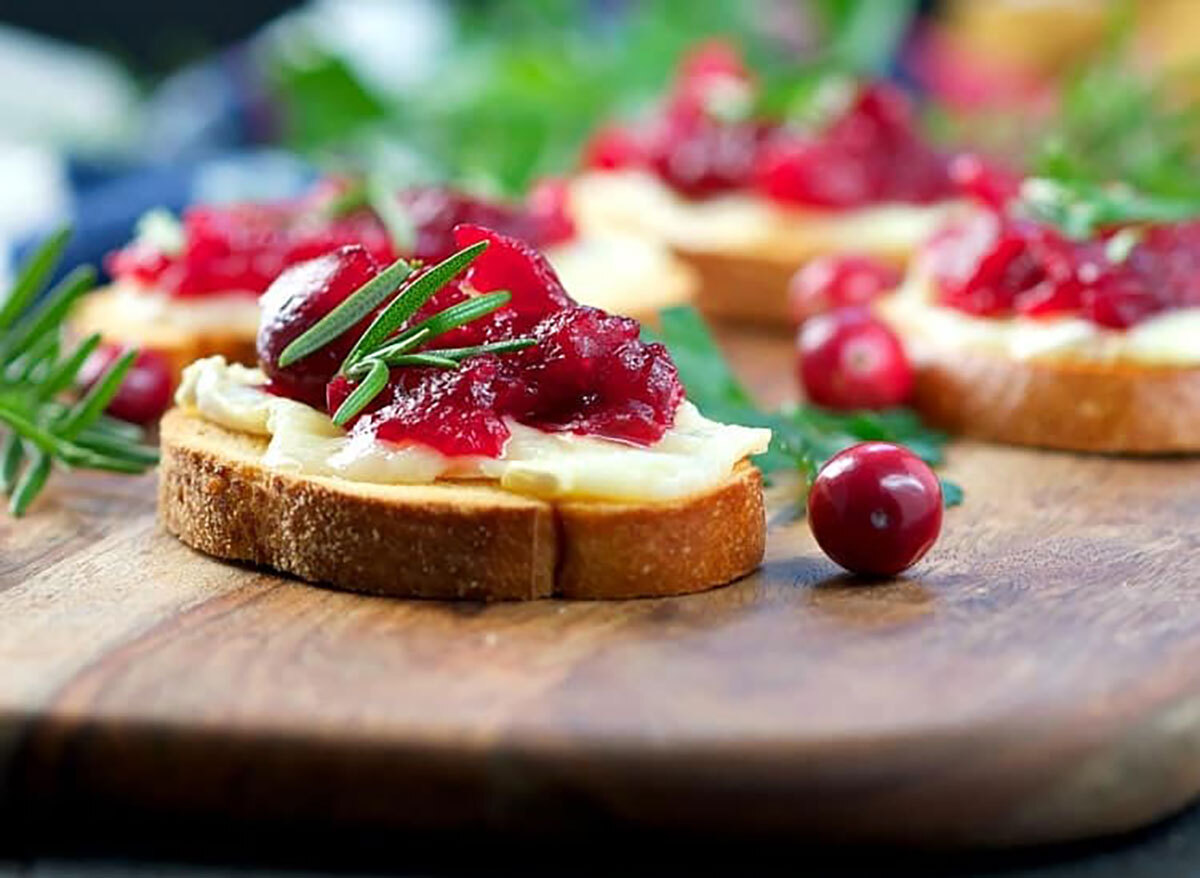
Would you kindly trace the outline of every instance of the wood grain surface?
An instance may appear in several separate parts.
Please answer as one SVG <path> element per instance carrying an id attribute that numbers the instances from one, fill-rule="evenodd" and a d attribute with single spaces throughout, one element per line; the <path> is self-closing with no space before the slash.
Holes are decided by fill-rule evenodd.
<path id="1" fill-rule="evenodd" d="M 868 586 L 842 576 L 817 550 L 786 486 L 773 489 L 767 562 L 759 573 L 725 588 L 685 598 L 610 603 L 446 604 L 397 601 L 328 591 L 199 556 L 161 531 L 153 519 L 153 478 L 59 477 L 26 521 L 0 520 L 0 807 L 33 823 L 68 813 L 147 814 L 388 828 L 593 829 L 620 825 L 705 830 L 781 830 L 823 840 L 996 845 L 1075 838 L 1132 828 L 1183 806 L 1200 788 L 1200 460 L 1125 461 L 962 444 L 953 449 L 947 474 L 965 485 L 967 503 L 948 513 L 941 542 L 907 578 Z M 769 397 L 786 394 L 790 363 L 785 344 L 748 336 L 725 337 L 745 374 Z"/>

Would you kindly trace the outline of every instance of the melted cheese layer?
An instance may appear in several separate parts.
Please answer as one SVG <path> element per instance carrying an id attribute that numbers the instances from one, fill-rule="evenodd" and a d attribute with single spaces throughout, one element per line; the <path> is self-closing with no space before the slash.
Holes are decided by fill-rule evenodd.
<path id="1" fill-rule="evenodd" d="M 271 437 L 262 464 L 273 469 L 383 484 L 426 483 L 439 479 L 491 479 L 512 492 L 546 498 L 580 498 L 645 502 L 664 501 L 699 493 L 720 485 L 743 458 L 766 451 L 770 430 L 721 424 L 705 418 L 687 401 L 678 410 L 674 427 L 653 447 L 641 447 L 595 437 L 539 431 L 511 420 L 506 422 L 512 434 L 500 458 L 447 457 L 424 445 L 400 445 L 365 436 L 350 436 L 323 413 L 295 401 L 272 395 L 263 390 L 265 378 L 260 370 L 226 363 L 223 357 L 212 357 L 195 362 L 185 370 L 175 402 L 228 429 Z"/>
<path id="2" fill-rule="evenodd" d="M 1102 362 L 1127 362 L 1141 365 L 1183 367 L 1200 366 L 1200 307 L 1165 312 L 1124 330 L 1107 329 L 1080 317 L 1031 318 L 1022 316 L 999 318 L 978 317 L 937 303 L 931 280 L 915 270 L 900 288 L 878 306 L 885 317 L 911 337 L 927 337 L 940 347 L 951 346 L 968 351 L 995 354 L 1015 359 L 1032 361 L 1083 360 Z M 912 354 L 920 360 L 919 344 Z"/>

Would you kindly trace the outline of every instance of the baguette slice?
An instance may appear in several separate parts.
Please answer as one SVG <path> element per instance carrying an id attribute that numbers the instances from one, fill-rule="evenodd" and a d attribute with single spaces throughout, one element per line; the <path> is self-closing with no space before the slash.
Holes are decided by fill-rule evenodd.
<path id="1" fill-rule="evenodd" d="M 1200 367 L 1178 368 L 1079 359 L 1017 360 L 994 354 L 968 352 L 893 320 L 912 358 L 917 372 L 913 404 L 929 421 L 951 432 L 1006 443 L 1080 452 L 1138 454 L 1200 453 Z"/>
<path id="2" fill-rule="evenodd" d="M 184 368 L 197 359 L 221 354 L 230 362 L 252 364 L 256 362 L 255 333 L 235 326 L 207 329 L 186 328 L 158 322 L 130 321 L 120 304 L 117 291 L 112 287 L 98 290 L 83 297 L 71 315 L 70 330 L 81 337 L 97 332 L 107 341 L 137 346 L 161 352 L 170 365 L 173 383 L 177 383 Z"/>
<path id="3" fill-rule="evenodd" d="M 686 594 L 725 584 L 752 571 L 762 560 L 765 544 L 765 519 L 760 472 L 746 462 L 738 466 L 725 483 L 710 492 L 675 501 L 645 505 L 575 501 L 553 503 L 504 491 L 485 482 L 420 485 L 377 485 L 267 470 L 260 463 L 266 439 L 228 430 L 182 408 L 166 414 L 161 425 L 162 457 L 159 487 L 159 519 L 188 546 L 221 558 L 263 565 L 308 580 L 348 590 L 410 598 L 516 600 L 556 596 L 586 599 L 622 598 Z"/>

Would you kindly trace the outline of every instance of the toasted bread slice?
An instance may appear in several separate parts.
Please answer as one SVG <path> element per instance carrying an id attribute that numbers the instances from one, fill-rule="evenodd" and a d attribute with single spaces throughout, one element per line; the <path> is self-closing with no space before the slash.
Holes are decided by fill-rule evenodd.
<path id="1" fill-rule="evenodd" d="M 972 353 L 923 337 L 918 341 L 905 337 L 913 356 L 917 376 L 913 404 L 929 421 L 952 432 L 1000 442 L 1072 451 L 1136 454 L 1200 453 L 1200 368 L 1178 368 L 1079 359 L 1019 360 L 992 354 Z"/>
<path id="2" fill-rule="evenodd" d="M 261 465 L 266 439 L 226 429 L 184 409 L 174 409 L 161 422 L 162 459 L 159 487 L 159 516 L 165 528 L 196 549 L 218 557 L 268 566 L 304 579 L 349 590 L 411 598 L 513 600 L 552 597 L 595 599 L 675 595 L 700 591 L 732 581 L 757 567 L 764 554 L 765 520 L 760 473 L 751 464 L 740 464 L 724 484 L 706 493 L 674 501 L 644 505 L 577 501 L 549 502 L 508 492 L 485 482 L 440 482 L 428 485 L 380 485 L 270 471 Z"/>
<path id="3" fill-rule="evenodd" d="M 75 308 L 70 321 L 71 331 L 80 336 L 98 332 L 107 341 L 155 350 L 164 355 L 170 364 L 173 381 L 177 383 L 183 369 L 197 359 L 208 356 L 221 355 L 231 362 L 250 364 L 256 363 L 255 333 L 243 327 L 198 328 L 184 327 L 158 322 L 132 320 L 120 304 L 118 291 L 112 287 L 98 290 L 84 297 Z"/>

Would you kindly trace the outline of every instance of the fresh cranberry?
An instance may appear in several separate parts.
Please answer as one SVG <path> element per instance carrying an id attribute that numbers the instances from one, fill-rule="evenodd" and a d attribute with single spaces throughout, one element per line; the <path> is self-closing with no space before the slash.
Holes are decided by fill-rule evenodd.
<path id="1" fill-rule="evenodd" d="M 900 272 L 893 266 L 866 255 L 843 254 L 819 257 L 808 262 L 792 277 L 788 291 L 790 309 L 794 323 L 800 324 L 813 315 L 841 307 L 863 305 L 896 287 L 901 279 Z"/>
<path id="2" fill-rule="evenodd" d="M 639 165 L 644 157 L 644 149 L 640 138 L 633 132 L 626 128 L 614 125 L 601 128 L 593 135 L 584 148 L 583 163 L 585 167 L 603 170 L 615 170 Z"/>
<path id="3" fill-rule="evenodd" d="M 362 246 L 348 245 L 328 254 L 290 268 L 277 278 L 260 300 L 262 311 L 257 339 L 257 350 L 260 364 L 269 379 L 272 391 L 320 408 L 326 401 L 326 385 L 334 375 L 352 346 L 372 320 L 372 314 L 328 345 L 285 368 L 278 365 L 279 356 L 288 345 L 379 272 L 382 268 Z"/>
<path id="4" fill-rule="evenodd" d="M 146 424 L 156 421 L 170 406 L 172 398 L 172 381 L 170 363 L 164 355 L 154 350 L 144 349 L 139 352 L 116 394 L 108 404 L 106 411 L 117 418 L 138 424 Z M 118 345 L 102 344 L 90 355 L 81 368 L 77 379 L 82 389 L 89 389 L 120 356 L 125 349 Z"/>
<path id="5" fill-rule="evenodd" d="M 913 565 L 927 553 L 939 536 L 944 509 L 940 483 L 932 470 L 909 450 L 887 442 L 865 442 L 840 451 L 821 468 L 808 496 L 808 518 L 815 540 L 831 559 L 851 572 L 872 576 L 893 576 Z"/>
<path id="6" fill-rule="evenodd" d="M 911 392 L 914 378 L 912 368 L 900 341 L 890 328 L 864 308 L 844 308 L 812 317 L 803 325 L 798 338 L 799 357 L 798 368 L 799 377 L 808 399 L 818 405 L 835 409 L 880 409 L 904 403 Z"/>

